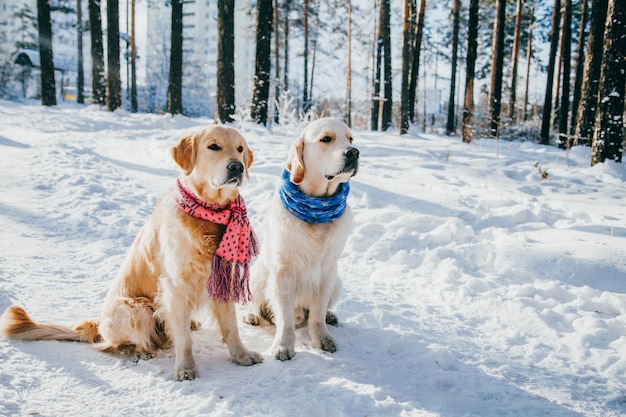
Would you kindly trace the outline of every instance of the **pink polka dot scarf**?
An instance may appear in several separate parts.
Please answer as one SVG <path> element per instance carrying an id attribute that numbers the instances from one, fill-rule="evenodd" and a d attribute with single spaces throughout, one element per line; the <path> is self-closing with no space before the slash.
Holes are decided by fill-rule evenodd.
<path id="1" fill-rule="evenodd" d="M 226 226 L 226 230 L 213 257 L 211 275 L 206 285 L 209 295 L 213 298 L 223 302 L 239 302 L 246 303 L 252 299 L 248 284 L 250 260 L 258 254 L 258 245 L 256 236 L 250 225 L 244 200 L 239 194 L 237 199 L 223 206 L 208 204 L 201 200 L 181 183 L 179 178 L 177 184 L 178 192 L 175 196 L 175 201 L 179 209 L 193 217 Z"/>

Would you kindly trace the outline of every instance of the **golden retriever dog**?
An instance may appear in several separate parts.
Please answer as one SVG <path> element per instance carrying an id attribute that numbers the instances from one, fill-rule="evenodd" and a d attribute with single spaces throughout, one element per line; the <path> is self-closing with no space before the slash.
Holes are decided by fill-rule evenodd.
<path id="1" fill-rule="evenodd" d="M 218 257 L 222 241 L 233 238 L 229 234 L 240 232 L 234 239 L 251 245 L 255 235 L 250 228 L 239 228 L 238 224 L 247 222 L 245 207 L 238 188 L 253 161 L 253 154 L 243 137 L 234 129 L 221 126 L 211 126 L 182 138 L 171 150 L 172 157 L 181 170 L 176 186 L 160 201 L 154 212 L 138 234 L 106 297 L 99 321 L 84 321 L 76 327 L 33 322 L 22 307 L 12 306 L 0 318 L 0 332 L 9 338 L 21 340 L 65 340 L 95 343 L 104 351 L 129 353 L 133 359 L 153 357 L 157 350 L 173 345 L 175 356 L 174 376 L 178 380 L 192 380 L 199 376 L 192 352 L 191 328 L 196 326 L 191 316 L 202 307 L 209 306 L 233 361 L 246 366 L 262 362 L 262 356 L 246 349 L 239 336 L 235 307 L 236 302 L 250 299 L 247 281 L 247 263 L 250 257 L 242 256 L 245 265 L 240 265 Z M 218 213 L 219 220 L 200 216 L 195 215 L 206 207 Z M 226 284 L 215 277 L 215 269 L 226 267 Z M 239 213 L 236 221 L 228 222 L 231 213 Z M 240 248 L 252 257 L 252 247 Z M 239 293 L 230 291 L 237 286 Z"/>
<path id="2" fill-rule="evenodd" d="M 337 264 L 347 239 L 352 221 L 352 215 L 346 201 L 349 190 L 349 181 L 358 171 L 359 150 L 352 146 L 353 139 L 351 131 L 344 123 L 334 119 L 322 118 L 313 122 L 305 128 L 291 149 L 283 175 L 283 183 L 269 204 L 263 223 L 263 240 L 261 253 L 252 270 L 250 285 L 254 300 L 243 319 L 250 325 L 259 325 L 262 318 L 276 325 L 276 333 L 272 349 L 273 357 L 283 361 L 291 359 L 295 354 L 296 327 L 308 323 L 312 347 L 331 352 L 337 351 L 337 344 L 328 331 L 327 324 L 337 325 L 337 317 L 329 311 L 338 300 L 341 290 L 341 282 L 338 275 Z"/>

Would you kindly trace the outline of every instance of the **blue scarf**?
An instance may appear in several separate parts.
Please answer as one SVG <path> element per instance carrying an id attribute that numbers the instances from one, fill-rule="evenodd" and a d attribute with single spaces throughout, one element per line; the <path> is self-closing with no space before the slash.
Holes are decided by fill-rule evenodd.
<path id="1" fill-rule="evenodd" d="M 345 210 L 350 187 L 348 182 L 341 183 L 336 194 L 330 197 L 314 197 L 308 196 L 300 192 L 297 186 L 290 181 L 290 173 L 285 169 L 282 174 L 283 184 L 279 191 L 279 195 L 282 203 L 291 213 L 302 220 L 314 224 L 327 223 L 336 220 L 342 216 Z"/>

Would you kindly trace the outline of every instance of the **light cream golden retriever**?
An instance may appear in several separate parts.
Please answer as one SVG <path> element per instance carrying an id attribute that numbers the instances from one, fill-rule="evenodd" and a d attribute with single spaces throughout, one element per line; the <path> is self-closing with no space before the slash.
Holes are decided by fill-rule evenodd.
<path id="1" fill-rule="evenodd" d="M 358 168 L 359 150 L 352 146 L 353 139 L 350 129 L 343 123 L 335 119 L 323 118 L 313 122 L 304 129 L 292 148 L 283 173 L 283 184 L 269 204 L 263 224 L 263 241 L 259 258 L 253 267 L 250 284 L 254 299 L 243 319 L 249 324 L 258 325 L 262 318 L 276 325 L 276 333 L 272 349 L 273 357 L 280 360 L 290 360 L 295 354 L 295 327 L 308 323 L 312 347 L 331 352 L 337 351 L 337 344 L 328 332 L 327 324 L 337 324 L 337 317 L 329 311 L 338 300 L 341 290 L 341 282 L 336 268 L 351 228 L 352 214 L 345 201 L 349 187 L 348 181 L 356 174 Z"/>
<path id="2" fill-rule="evenodd" d="M 175 200 L 181 189 L 177 186 L 160 201 L 155 211 L 138 234 L 121 269 L 110 287 L 99 321 L 87 321 L 74 328 L 65 325 L 34 323 L 22 308 L 13 305 L 2 316 L 0 330 L 7 337 L 22 340 L 66 340 L 96 343 L 105 351 L 121 351 L 132 354 L 134 358 L 150 358 L 159 349 L 173 344 L 175 353 L 175 379 L 180 380 L 194 380 L 198 374 L 192 351 L 191 328 L 195 326 L 191 315 L 204 306 L 210 306 L 233 361 L 246 366 L 261 362 L 262 356 L 246 349 L 239 336 L 234 302 L 222 302 L 210 297 L 205 287 L 211 272 L 213 255 L 226 230 L 224 225 L 194 217 L 180 210 Z M 206 204 L 223 206 L 239 198 L 238 188 L 253 161 L 253 155 L 244 139 L 235 129 L 219 126 L 211 126 L 183 138 L 171 149 L 172 157 L 181 169 L 180 183 Z"/>

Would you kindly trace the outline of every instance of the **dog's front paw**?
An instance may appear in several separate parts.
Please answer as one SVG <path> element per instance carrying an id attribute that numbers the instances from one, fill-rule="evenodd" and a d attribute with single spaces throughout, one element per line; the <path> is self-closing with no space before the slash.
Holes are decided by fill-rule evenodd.
<path id="1" fill-rule="evenodd" d="M 312 346 L 315 348 L 324 350 L 332 353 L 337 351 L 337 344 L 333 338 L 329 336 L 325 336 L 327 337 L 322 337 L 320 340 L 312 342 Z"/>
<path id="2" fill-rule="evenodd" d="M 333 326 L 337 326 L 339 322 L 337 315 L 329 311 L 327 311 L 325 320 L 327 324 Z"/>
<path id="3" fill-rule="evenodd" d="M 255 352 L 247 351 L 247 350 L 239 354 L 232 356 L 232 360 L 236 363 L 243 366 L 249 366 L 263 362 L 263 357 L 259 354 Z"/>
<path id="4" fill-rule="evenodd" d="M 200 377 L 196 369 L 184 368 L 181 369 L 177 369 L 175 373 L 175 378 L 176 376 L 177 381 L 183 381 L 187 380 L 191 381 L 195 380 L 196 377 Z"/>
<path id="5" fill-rule="evenodd" d="M 292 359 L 295 355 L 295 349 L 293 348 L 289 348 L 283 345 L 277 345 L 273 350 L 273 357 L 278 360 L 285 361 Z"/>

